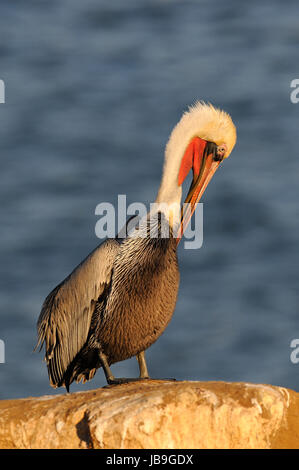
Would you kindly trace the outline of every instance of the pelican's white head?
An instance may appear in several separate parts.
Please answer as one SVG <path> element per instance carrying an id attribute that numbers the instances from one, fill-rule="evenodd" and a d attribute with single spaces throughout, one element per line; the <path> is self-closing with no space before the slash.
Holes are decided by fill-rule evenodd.
<path id="1" fill-rule="evenodd" d="M 184 113 L 181 119 L 174 128 L 165 149 L 165 157 L 162 180 L 157 197 L 156 203 L 165 203 L 169 206 L 181 204 L 182 191 L 181 186 L 190 170 L 193 169 L 193 180 L 185 202 L 190 202 L 192 214 L 203 193 L 216 170 L 223 159 L 229 156 L 236 142 L 236 129 L 229 114 L 209 104 L 198 102 Z"/>

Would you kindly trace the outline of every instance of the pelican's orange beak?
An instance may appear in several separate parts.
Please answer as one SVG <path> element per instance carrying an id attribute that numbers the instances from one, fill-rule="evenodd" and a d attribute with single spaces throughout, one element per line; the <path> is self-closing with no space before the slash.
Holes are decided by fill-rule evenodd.
<path id="1" fill-rule="evenodd" d="M 183 206 L 181 216 L 181 221 L 177 236 L 177 242 L 178 244 L 192 216 L 197 204 L 200 200 L 205 190 L 221 162 L 222 158 L 217 149 L 217 145 L 213 142 L 209 142 L 198 137 L 194 137 L 189 144 L 182 159 L 181 165 L 178 178 L 178 184 L 181 185 L 192 167 L 193 173 L 193 180 Z"/>

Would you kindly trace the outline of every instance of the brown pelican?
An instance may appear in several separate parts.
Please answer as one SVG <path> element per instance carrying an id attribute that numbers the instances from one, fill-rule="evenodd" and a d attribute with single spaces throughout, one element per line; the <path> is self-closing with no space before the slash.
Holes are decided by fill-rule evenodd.
<path id="1" fill-rule="evenodd" d="M 101 244 L 82 261 L 67 278 L 60 283 L 45 299 L 38 321 L 38 346 L 45 344 L 45 354 L 50 382 L 53 387 L 65 386 L 67 390 L 74 380 L 84 382 L 91 379 L 98 368 L 103 367 L 108 385 L 149 378 L 144 351 L 155 342 L 166 328 L 173 314 L 176 302 L 179 282 L 179 275 L 176 248 L 188 221 L 213 175 L 223 159 L 229 156 L 236 142 L 236 129 L 230 117 L 227 113 L 208 104 L 197 102 L 183 116 L 172 132 L 166 147 L 162 180 L 156 200 L 159 217 L 155 218 L 156 235 L 152 236 L 148 222 L 149 218 L 135 230 L 134 234 L 123 238 L 108 239 Z M 133 357 L 137 357 L 140 375 L 137 379 L 114 378 L 109 365 Z M 193 170 L 193 180 L 186 199 L 189 209 L 178 214 L 182 195 L 182 184 L 191 169 Z M 160 236 L 163 223 L 169 228 L 168 237 Z"/>

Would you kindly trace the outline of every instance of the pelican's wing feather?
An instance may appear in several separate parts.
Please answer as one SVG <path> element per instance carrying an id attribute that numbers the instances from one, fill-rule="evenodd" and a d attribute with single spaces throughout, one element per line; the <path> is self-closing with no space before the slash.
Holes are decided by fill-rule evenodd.
<path id="1" fill-rule="evenodd" d="M 47 361 L 50 384 L 55 387 L 61 385 L 64 374 L 71 362 L 83 346 L 87 339 L 91 323 L 91 319 L 97 300 L 106 287 L 110 284 L 114 260 L 118 252 L 119 244 L 115 239 L 108 239 L 95 249 L 80 265 L 48 295 L 43 304 L 37 325 L 38 333 L 37 347 L 45 345 L 45 360 Z"/>

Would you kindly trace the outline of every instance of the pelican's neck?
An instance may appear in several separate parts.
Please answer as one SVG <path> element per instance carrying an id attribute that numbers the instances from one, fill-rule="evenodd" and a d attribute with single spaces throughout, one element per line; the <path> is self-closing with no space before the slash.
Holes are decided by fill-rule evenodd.
<path id="1" fill-rule="evenodd" d="M 173 180 L 169 179 L 164 172 L 161 182 L 155 202 L 159 204 L 164 203 L 170 205 L 176 204 L 180 205 L 182 196 L 182 187 L 178 185 L 177 181 L 177 177 Z"/>
<path id="2" fill-rule="evenodd" d="M 166 148 L 163 172 L 161 182 L 155 202 L 159 210 L 163 212 L 168 222 L 174 231 L 180 222 L 180 216 L 182 193 L 182 187 L 178 185 L 178 178 L 180 158 L 167 158 L 171 150 L 169 144 Z"/>

